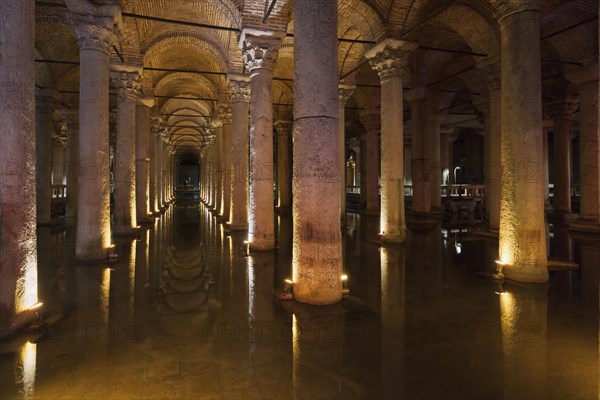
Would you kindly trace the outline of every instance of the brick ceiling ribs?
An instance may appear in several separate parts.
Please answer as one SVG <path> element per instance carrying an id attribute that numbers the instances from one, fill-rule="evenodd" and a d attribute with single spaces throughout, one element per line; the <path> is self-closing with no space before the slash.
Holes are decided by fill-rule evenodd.
<path id="1" fill-rule="evenodd" d="M 142 78 L 144 94 L 154 94 L 159 110 L 173 126 L 189 118 L 207 121 L 218 113 L 220 103 L 227 102 L 227 74 L 245 71 L 238 42 L 241 29 L 247 27 L 288 32 L 282 43 L 274 73 L 273 94 L 276 118 L 291 119 L 293 99 L 294 17 L 292 0 L 111 0 L 121 6 L 123 23 L 120 44 L 112 50 L 111 61 L 137 64 L 145 67 Z M 424 86 L 443 94 L 447 100 L 446 112 L 477 113 L 471 101 L 482 94 L 482 78 L 475 67 L 476 63 L 499 54 L 500 40 L 499 26 L 494 16 L 494 8 L 489 0 L 339 0 L 338 48 L 340 80 L 357 85 L 352 99 L 347 103 L 350 117 L 361 110 L 373 108 L 373 101 L 378 98 L 379 79 L 363 56 L 374 43 L 390 36 L 416 42 L 419 46 L 410 63 L 411 69 L 405 81 L 405 88 Z M 563 76 L 565 70 L 594 62 L 598 57 L 598 0 L 541 0 L 541 18 L 543 98 L 552 100 L 564 94 L 570 88 Z M 36 86 L 41 87 L 54 86 L 59 90 L 63 106 L 77 109 L 79 73 L 79 48 L 67 0 L 41 0 L 36 2 Z M 116 99 L 112 95 L 110 106 L 114 110 Z M 406 114 L 409 118 L 410 103 L 406 102 Z M 107 0 L 80 0 L 103 3 Z"/>

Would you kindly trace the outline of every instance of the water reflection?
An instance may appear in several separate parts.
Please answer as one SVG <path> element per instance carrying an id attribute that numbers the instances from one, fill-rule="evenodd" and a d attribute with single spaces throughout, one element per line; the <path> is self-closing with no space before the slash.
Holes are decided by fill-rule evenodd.
<path id="1" fill-rule="evenodd" d="M 449 230 L 445 249 L 440 227 L 421 232 L 411 232 L 406 245 L 383 247 L 377 242 L 378 219 L 349 214 L 345 237 L 345 272 L 349 277 L 350 294 L 335 306 L 317 307 L 273 300 L 282 291 L 282 281 L 291 275 L 291 220 L 284 216 L 278 219 L 278 251 L 246 255 L 243 234 L 229 233 L 205 207 L 173 207 L 134 238 L 116 238 L 118 261 L 104 264 L 84 265 L 75 263 L 66 248 L 73 231 L 50 230 L 39 236 L 56 255 L 39 260 L 40 300 L 48 306 L 49 327 L 37 337 L 21 336 L 12 344 L 1 344 L 0 375 L 3 398 L 93 398 L 441 398 L 445 397 L 468 398 L 593 398 L 599 395 L 599 244 L 597 239 L 574 238 L 568 231 L 553 226 L 552 256 L 567 255 L 582 266 L 580 271 L 568 272 L 569 284 L 555 272 L 548 285 L 532 286 L 509 282 L 501 288 L 488 276 L 498 251 L 496 242 Z M 461 242 L 461 254 L 455 253 L 455 240 Z"/>

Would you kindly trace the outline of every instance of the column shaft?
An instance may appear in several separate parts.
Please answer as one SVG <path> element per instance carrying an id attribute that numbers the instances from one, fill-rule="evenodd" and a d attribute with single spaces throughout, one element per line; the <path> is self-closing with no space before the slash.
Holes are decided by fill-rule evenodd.
<path id="1" fill-rule="evenodd" d="M 543 164 L 540 49 L 539 11 L 533 9 L 534 4 L 522 3 L 531 8 L 515 12 L 512 8 L 500 21 L 502 42 L 501 49 L 501 119 L 502 123 L 501 144 L 502 176 L 500 215 L 499 250 L 500 262 L 506 265 L 508 277 L 515 280 L 534 282 L 544 282 L 548 280 L 546 241 L 546 233 L 544 217 Z M 517 63 L 520 68 L 513 68 Z"/>
<path id="2" fill-rule="evenodd" d="M 295 0 L 295 10 L 294 83 L 296 96 L 294 109 L 293 156 L 293 264 L 294 296 L 297 301 L 313 304 L 331 304 L 339 302 L 342 296 L 342 285 L 341 276 L 343 263 L 340 224 L 340 183 L 338 123 L 339 113 L 338 85 L 337 20 L 337 0 Z"/>
<path id="3" fill-rule="evenodd" d="M 411 109 L 412 117 L 412 130 L 411 134 L 412 142 L 412 171 L 413 197 L 412 212 L 420 214 L 429 213 L 431 208 L 430 202 L 428 176 L 428 172 L 427 168 L 428 162 L 426 150 L 427 146 L 428 103 L 427 99 L 423 93 L 410 94 L 415 97 L 413 100 Z M 419 90 L 415 88 L 415 93 Z"/>
<path id="4" fill-rule="evenodd" d="M 231 180 L 232 168 L 232 130 L 231 109 L 226 109 L 221 112 L 220 118 L 223 122 L 223 141 L 222 178 L 223 182 L 222 184 L 223 190 L 220 214 L 225 222 L 229 221 L 230 217 Z"/>
<path id="5" fill-rule="evenodd" d="M 136 194 L 136 201 L 137 219 L 141 222 L 148 222 L 154 220 L 150 218 L 151 211 L 150 206 L 150 141 L 151 137 L 150 130 L 150 107 L 140 103 L 136 108 Z"/>
<path id="6" fill-rule="evenodd" d="M 36 140 L 35 144 L 36 152 L 36 184 L 37 224 L 42 225 L 49 224 L 51 220 L 52 186 L 52 148 L 53 114 L 54 110 L 53 108 L 54 98 L 48 93 L 40 93 L 36 98 Z"/>
<path id="7" fill-rule="evenodd" d="M 292 168 L 291 145 L 291 130 L 292 126 L 289 122 L 279 121 L 276 124 L 278 134 L 277 143 L 278 148 L 277 173 L 277 181 L 278 203 L 279 212 L 284 213 L 291 211 L 292 197 L 291 191 L 292 185 Z"/>

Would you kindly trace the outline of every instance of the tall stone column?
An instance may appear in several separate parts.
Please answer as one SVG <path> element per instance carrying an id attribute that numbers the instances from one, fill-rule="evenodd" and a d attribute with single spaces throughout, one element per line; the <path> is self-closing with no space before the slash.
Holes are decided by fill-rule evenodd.
<path id="1" fill-rule="evenodd" d="M 546 234 L 544 217 L 543 164 L 540 46 L 540 29 L 539 0 L 513 2 L 505 0 L 493 0 L 497 7 L 499 21 L 501 30 L 501 146 L 502 180 L 500 210 L 499 261 L 504 267 L 504 273 L 511 279 L 530 282 L 544 282 L 548 280 Z"/>
<path id="2" fill-rule="evenodd" d="M 136 133 L 136 102 L 141 88 L 139 68 L 122 66 L 113 66 L 113 73 L 112 80 L 118 91 L 117 102 L 117 139 L 114 166 L 114 234 L 121 235 L 136 233 L 137 223 L 136 194 Z"/>
<path id="3" fill-rule="evenodd" d="M 550 210 L 552 207 L 550 202 L 549 191 L 549 150 L 548 133 L 548 129 L 553 126 L 553 121 L 549 118 L 544 118 L 543 123 L 543 160 L 544 178 L 544 194 L 545 210 Z"/>
<path id="4" fill-rule="evenodd" d="M 150 140 L 150 177 L 149 182 L 150 188 L 149 192 L 150 208 L 149 212 L 152 214 L 157 215 L 159 211 L 158 179 L 158 170 L 157 145 L 163 128 L 162 128 L 160 119 L 152 119 L 152 122 Z"/>
<path id="5" fill-rule="evenodd" d="M 378 72 L 381 82 L 381 204 L 380 229 L 381 241 L 389 243 L 403 243 L 406 239 L 406 227 L 404 201 L 404 132 L 403 109 L 403 78 L 410 53 L 416 49 L 417 44 L 393 39 L 386 39 L 364 54 L 370 61 L 372 68 Z"/>
<path id="6" fill-rule="evenodd" d="M 367 113 L 360 116 L 360 119 L 366 131 L 360 138 L 361 152 L 361 212 L 368 216 L 374 216 L 379 215 L 379 151 L 379 132 L 381 124 L 381 118 L 379 114 L 373 113 Z"/>
<path id="7" fill-rule="evenodd" d="M 213 168 L 212 180 L 213 184 L 213 193 L 211 206 L 215 213 L 219 213 L 222 199 L 222 178 L 223 174 L 222 167 L 223 127 L 223 123 L 220 119 L 216 118 L 211 121 L 211 124 L 215 130 L 216 136 L 213 146 L 213 162 L 212 160 Z"/>
<path id="8" fill-rule="evenodd" d="M 427 162 L 427 175 L 429 184 L 428 187 L 430 203 L 430 212 L 440 214 L 442 210 L 441 191 L 441 179 L 440 156 L 440 114 L 439 110 L 440 98 L 437 94 L 430 94 L 428 101 L 428 111 L 426 132 L 427 138 L 426 142 L 427 144 L 425 151 Z"/>
<path id="9" fill-rule="evenodd" d="M 80 94 L 79 105 L 80 109 L 79 154 L 80 161 L 77 228 L 75 257 L 82 261 L 91 261 L 107 258 L 111 243 L 110 208 L 109 143 L 109 56 L 112 47 L 118 42 L 114 30 L 114 21 L 119 8 L 111 5 L 101 6 L 107 16 L 92 17 L 82 16 L 83 21 L 76 26 L 80 49 Z"/>
<path id="10" fill-rule="evenodd" d="M 222 158 L 221 168 L 222 172 L 222 195 L 220 209 L 219 213 L 223 221 L 228 222 L 230 218 L 231 179 L 232 175 L 232 110 L 230 107 L 220 106 L 219 119 L 223 122 Z"/>
<path id="11" fill-rule="evenodd" d="M 161 213 L 165 211 L 163 184 L 164 186 L 163 165 L 163 139 L 166 133 L 166 129 L 162 126 L 161 129 L 160 134 L 155 137 L 155 147 L 156 169 L 156 192 L 157 198 L 158 208 Z"/>
<path id="12" fill-rule="evenodd" d="M 2 268 L 0 268 L 0 336 L 11 333 L 29 320 L 34 314 L 26 311 L 38 301 L 37 274 L 36 211 L 35 142 L 36 138 L 35 125 L 35 53 L 34 49 L 35 29 L 35 5 L 33 0 L 26 0 L 12 3 L 12 12 L 3 13 L 0 25 L 0 69 L 2 73 L 3 90 L 0 96 L 0 110 L 2 117 L 0 129 L 0 257 Z"/>
<path id="13" fill-rule="evenodd" d="M 248 125 L 250 94 L 250 85 L 248 77 L 241 75 L 230 75 L 228 88 L 232 103 L 232 166 L 229 228 L 234 231 L 242 231 L 248 229 Z"/>
<path id="14" fill-rule="evenodd" d="M 430 212 L 431 208 L 429 192 L 428 166 L 427 141 L 427 127 L 429 111 L 427 93 L 427 89 L 423 87 L 417 87 L 412 89 L 408 97 L 411 103 L 412 125 L 411 135 L 412 143 L 412 167 L 413 201 L 412 208 L 413 214 L 426 214 Z"/>
<path id="15" fill-rule="evenodd" d="M 67 140 L 66 136 L 58 135 L 52 139 L 52 185 L 66 185 L 66 152 Z"/>
<path id="16" fill-rule="evenodd" d="M 169 207 L 168 189 L 169 185 L 168 165 L 169 159 L 168 151 L 169 141 L 169 136 L 165 135 L 162 141 L 161 153 L 162 177 L 162 204 L 165 209 Z"/>
<path id="17" fill-rule="evenodd" d="M 151 138 L 150 125 L 150 109 L 154 104 L 154 98 L 138 98 L 139 102 L 136 107 L 136 136 L 135 134 L 136 145 L 135 149 L 136 153 L 136 163 L 135 174 L 136 180 L 135 184 L 136 188 L 136 204 L 137 218 L 138 222 L 152 222 L 155 220 L 151 215 L 152 213 L 150 205 L 150 142 Z"/>
<path id="18" fill-rule="evenodd" d="M 281 120 L 274 123 L 278 136 L 278 151 L 277 174 L 277 178 L 278 206 L 279 212 L 284 214 L 291 212 L 292 196 L 292 179 L 291 134 L 293 126 L 293 123 Z"/>
<path id="19" fill-rule="evenodd" d="M 577 110 L 578 102 L 574 96 L 570 96 L 564 100 L 557 103 L 553 104 L 552 111 L 554 122 L 554 135 L 553 139 L 554 147 L 553 155 L 554 185 L 553 212 L 557 217 L 566 218 L 571 214 L 571 155 L 570 136 L 572 120 L 572 114 Z"/>
<path id="20" fill-rule="evenodd" d="M 248 234 L 249 250 L 254 251 L 269 251 L 275 249 L 274 220 L 274 203 L 273 180 L 274 170 L 273 153 L 273 121 L 272 88 L 273 70 L 283 35 L 282 33 L 268 32 L 258 32 L 250 29 L 250 33 L 242 32 L 243 53 L 246 66 L 250 73 L 251 89 L 250 116 L 250 175 L 249 198 L 249 230 Z"/>
<path id="21" fill-rule="evenodd" d="M 340 155 L 339 160 L 340 174 L 341 196 L 341 208 L 340 212 L 342 225 L 346 225 L 346 207 L 347 203 L 346 182 L 346 149 L 345 126 L 345 106 L 347 101 L 351 97 L 356 86 L 355 85 L 341 84 L 339 86 L 339 117 L 338 115 L 339 123 L 338 127 L 339 131 L 338 137 L 339 139 L 339 153 Z"/>
<path id="22" fill-rule="evenodd" d="M 596 232 L 600 232 L 600 135 L 598 117 L 598 99 L 599 95 L 598 62 L 575 71 L 569 72 L 565 75 L 572 83 L 576 84 L 579 90 L 580 108 L 580 165 L 581 173 L 580 216 L 575 228 Z"/>
<path id="23" fill-rule="evenodd" d="M 300 302 L 320 305 L 338 303 L 342 297 L 342 283 L 341 278 L 343 265 L 340 220 L 340 196 L 339 141 L 339 122 L 337 29 L 338 25 L 337 0 L 295 0 L 294 86 L 295 99 L 294 106 L 293 156 L 293 264 L 294 298 Z"/>
<path id="24" fill-rule="evenodd" d="M 486 210 L 489 214 L 489 229 L 493 231 L 498 231 L 500 226 L 500 195 L 502 182 L 501 177 L 501 97 L 500 64 L 499 60 L 494 59 L 486 64 L 479 64 L 478 67 L 485 82 L 484 94 L 488 101 L 482 107 L 484 114 L 486 132 L 484 140 L 485 146 L 484 152 L 485 162 L 484 170 L 485 176 L 485 184 Z"/>
<path id="25" fill-rule="evenodd" d="M 37 225 L 45 225 L 50 223 L 51 219 L 52 187 L 52 138 L 54 125 L 53 118 L 53 113 L 55 109 L 55 95 L 51 89 L 39 89 L 36 98 L 36 139 L 35 143 L 36 153 L 36 185 Z"/>
<path id="26" fill-rule="evenodd" d="M 78 190 L 79 172 L 79 110 L 64 109 L 60 111 L 66 123 L 67 129 L 66 168 L 67 188 L 67 200 L 65 214 L 65 218 L 75 218 L 77 214 L 78 200 L 79 188 Z"/>

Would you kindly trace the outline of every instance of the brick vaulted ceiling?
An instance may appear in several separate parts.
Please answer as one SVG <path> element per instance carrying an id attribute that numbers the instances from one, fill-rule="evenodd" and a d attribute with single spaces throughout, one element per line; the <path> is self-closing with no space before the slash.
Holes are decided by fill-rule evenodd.
<path id="1" fill-rule="evenodd" d="M 92 0 L 98 3 L 118 3 L 123 13 L 123 24 L 119 50 L 126 62 L 145 67 L 143 78 L 144 93 L 155 93 L 161 113 L 179 109 L 192 113 L 216 115 L 219 102 L 226 102 L 227 73 L 242 73 L 244 68 L 238 42 L 240 29 L 247 27 L 285 31 L 291 34 L 284 39 L 274 73 L 276 79 L 273 84 L 276 118 L 291 118 L 293 94 L 293 37 L 294 27 L 293 0 L 277 0 L 266 24 L 262 19 L 273 0 Z M 405 86 L 427 86 L 468 94 L 448 97 L 447 104 L 460 103 L 459 111 L 473 111 L 472 98 L 481 91 L 482 79 L 476 72 L 475 63 L 498 54 L 500 43 L 499 27 L 494 15 L 494 8 L 489 0 L 339 0 L 339 20 L 338 37 L 346 40 L 339 40 L 339 74 L 346 82 L 359 84 L 350 103 L 358 109 L 371 109 L 378 96 L 378 78 L 365 61 L 364 53 L 373 43 L 386 37 L 393 37 L 418 42 L 420 47 L 413 56 L 410 73 Z M 542 69 L 544 98 L 551 99 L 563 96 L 569 87 L 562 74 L 566 68 L 594 62 L 598 57 L 598 0 L 541 0 Z M 60 92 L 60 100 L 65 108 L 77 108 L 79 73 L 79 53 L 76 36 L 65 0 L 45 0 L 36 2 L 36 57 L 40 60 L 64 61 L 69 62 L 37 62 L 36 85 L 43 87 L 55 85 Z M 171 96 L 191 96 L 208 100 L 190 101 L 165 98 Z M 183 21 L 220 28 L 209 28 L 176 23 L 168 23 L 163 20 Z M 132 14 L 159 18 L 163 21 L 132 17 Z M 204 74 L 183 72 L 190 70 L 213 72 Z M 114 52 L 111 57 L 114 62 L 121 62 Z M 115 107 L 115 100 L 111 98 L 111 107 Z"/>

